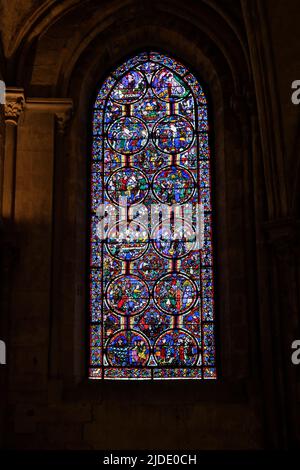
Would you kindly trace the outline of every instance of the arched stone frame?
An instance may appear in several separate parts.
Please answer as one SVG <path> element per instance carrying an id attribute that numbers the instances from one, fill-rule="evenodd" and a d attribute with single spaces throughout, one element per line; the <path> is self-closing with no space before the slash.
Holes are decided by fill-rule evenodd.
<path id="1" fill-rule="evenodd" d="M 85 203 L 82 197 L 86 189 L 86 172 L 85 161 L 88 151 L 88 125 L 92 91 L 105 74 L 125 57 L 136 52 L 134 44 L 139 44 L 139 48 L 151 47 L 176 56 L 194 70 L 198 77 L 209 84 L 215 125 L 215 180 L 219 182 L 216 191 L 216 201 L 217 255 L 219 268 L 217 274 L 217 292 L 219 308 L 222 378 L 217 388 L 207 384 L 206 389 L 180 387 L 172 399 L 178 403 L 184 389 L 185 402 L 218 397 L 219 400 L 246 401 L 247 393 L 253 392 L 246 407 L 259 404 L 262 394 L 259 382 L 261 370 L 256 368 L 259 358 L 257 327 L 260 321 L 256 306 L 257 298 L 253 195 L 252 157 L 260 158 L 260 141 L 257 132 L 256 103 L 250 77 L 251 70 L 245 41 L 238 28 L 214 2 L 202 2 L 196 18 L 191 7 L 187 13 L 178 2 L 163 1 L 157 12 L 152 12 L 152 3 L 146 11 L 130 2 L 115 2 L 112 7 L 113 23 L 107 24 L 105 18 L 95 17 L 88 25 L 91 29 L 71 37 L 57 58 L 57 68 L 51 63 L 46 63 L 44 72 L 39 76 L 37 72 L 39 65 L 47 57 L 48 38 L 69 29 L 65 25 L 73 22 L 73 32 L 81 16 L 74 8 L 60 13 L 46 31 L 35 26 L 31 31 L 33 41 L 18 50 L 24 61 L 19 63 L 18 83 L 25 85 L 27 96 L 72 97 L 74 104 L 74 115 L 68 129 L 64 129 L 64 120 L 58 114 L 57 131 L 66 131 L 63 137 L 59 132 L 56 138 L 56 163 L 54 221 L 55 230 L 52 267 L 56 281 L 52 286 L 51 342 L 49 349 L 49 375 L 63 381 L 65 389 L 80 390 L 74 383 L 80 384 L 84 378 L 84 349 L 85 339 L 82 333 L 85 313 L 84 289 L 85 229 Z M 94 390 L 97 397 L 118 396 L 119 390 L 105 388 Z M 256 170 L 261 180 L 260 188 L 264 186 L 264 175 L 258 163 Z M 24 79 L 23 63 L 28 69 L 28 77 Z M 152 397 L 148 391 L 146 400 L 151 403 Z M 67 2 L 75 7 L 79 2 Z M 262 198 L 266 194 L 261 190 Z"/>
<path id="2" fill-rule="evenodd" d="M 232 355 L 230 340 L 234 323 L 231 319 L 232 313 L 230 306 L 230 295 L 228 283 L 230 269 L 229 256 L 230 250 L 228 236 L 219 227 L 229 228 L 228 217 L 226 202 L 228 179 L 225 168 L 224 143 L 225 139 L 224 122 L 224 116 L 226 112 L 226 122 L 233 121 L 232 128 L 238 128 L 240 121 L 236 114 L 236 101 L 235 90 L 224 90 L 220 83 L 217 72 L 207 58 L 187 40 L 179 34 L 174 34 L 174 45 L 170 45 L 171 30 L 159 27 L 160 35 L 160 41 L 150 41 L 144 37 L 149 36 L 149 28 L 142 28 L 138 31 L 133 31 L 131 39 L 129 33 L 127 39 L 129 47 L 109 59 L 104 58 L 107 67 L 103 68 L 101 58 L 109 47 L 108 43 L 104 51 L 98 50 L 97 44 L 90 45 L 90 51 L 86 51 L 76 68 L 80 77 L 77 83 L 75 70 L 70 85 L 70 90 L 74 100 L 75 112 L 68 136 L 64 145 L 68 146 L 68 138 L 74 147 L 75 142 L 78 148 L 70 149 L 67 165 L 79 158 L 80 169 L 77 169 L 80 179 L 77 183 L 83 192 L 85 188 L 82 176 L 87 170 L 82 155 L 88 155 L 89 149 L 88 131 L 91 118 L 90 110 L 93 92 L 97 88 L 95 84 L 105 77 L 107 70 L 113 69 L 123 58 L 136 52 L 130 44 L 138 43 L 140 47 L 151 47 L 168 52 L 182 59 L 204 82 L 210 84 L 210 92 L 213 111 L 212 121 L 214 125 L 214 166 L 215 180 L 219 183 L 214 187 L 215 195 L 217 244 L 216 248 L 217 266 L 217 294 L 220 322 L 221 365 L 223 378 L 233 376 L 233 368 L 236 374 L 238 369 L 234 364 L 234 352 Z M 85 245 L 80 230 L 84 231 L 85 223 L 84 207 L 81 207 L 82 213 L 76 212 L 77 225 L 76 227 L 78 240 L 81 239 L 80 255 L 77 260 L 79 270 L 70 271 L 76 273 L 77 278 L 73 285 L 74 290 L 76 285 L 82 287 L 82 280 L 85 275 L 84 271 Z M 60 360 L 60 365 L 66 359 L 65 371 L 73 377 L 77 375 L 82 378 L 85 374 L 82 366 L 85 362 L 81 346 L 78 350 L 78 358 L 75 362 L 79 368 L 77 373 L 69 367 L 72 362 L 66 354 L 61 355 L 64 359 Z M 240 246 L 241 240 L 236 240 L 236 246 L 231 248 L 232 252 L 239 258 L 245 256 L 244 247 Z M 78 311 L 80 326 L 80 317 L 85 309 L 85 302 L 79 299 L 80 307 L 65 307 L 65 312 Z M 235 136 L 226 136 L 231 140 L 230 145 L 239 149 L 241 145 L 241 136 L 238 130 Z M 241 152 L 237 150 L 234 162 L 233 151 L 231 155 L 229 165 L 241 165 Z M 244 319 L 237 321 L 245 324 L 247 320 L 247 310 L 251 306 L 246 302 L 246 293 L 242 303 L 244 310 Z M 241 192 L 235 195 L 231 194 L 232 199 L 240 200 L 243 182 L 236 180 L 236 188 Z M 74 263 L 74 250 L 69 243 L 65 250 L 70 250 L 69 266 Z M 236 233 L 243 229 L 234 215 L 230 227 L 238 226 Z M 240 364 L 240 375 L 246 377 L 246 364 Z M 67 349 L 71 349 L 65 339 L 61 345 Z M 68 198 L 72 198 L 72 192 L 66 191 Z M 245 347 L 244 352 L 247 357 L 246 347 L 247 337 L 244 341 Z M 80 192 L 73 195 L 76 199 L 80 198 Z M 243 270 L 240 265 L 240 277 L 244 276 Z M 193 51 L 188 58 L 186 51 Z M 86 70 L 83 78 L 81 70 Z M 64 292 L 69 290 L 65 284 Z M 77 136 L 75 141 L 71 133 Z M 75 212 L 71 218 L 75 221 Z M 224 101 L 224 93 L 228 95 Z M 244 156 L 249 151 L 245 149 Z M 75 202 L 76 209 L 80 209 Z M 74 295 L 70 301 L 74 302 Z M 84 206 L 82 201 L 79 206 Z"/>

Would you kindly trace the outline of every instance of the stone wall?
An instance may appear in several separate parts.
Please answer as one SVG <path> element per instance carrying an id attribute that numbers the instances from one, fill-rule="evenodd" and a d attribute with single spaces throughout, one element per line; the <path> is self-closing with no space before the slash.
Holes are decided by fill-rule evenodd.
<path id="1" fill-rule="evenodd" d="M 296 62 L 288 66 L 297 55 L 297 40 L 289 40 L 298 34 L 296 21 L 297 1 L 247 0 L 217 2 L 164 0 L 151 2 L 134 0 L 90 1 L 65 0 L 61 1 L 2 1 L 3 55 L 0 62 L 8 89 L 9 102 L 3 111 L 6 129 L 1 133 L 3 170 L 1 215 L 3 223 L 1 230 L 1 327 L 8 346 L 8 365 L 0 369 L 2 397 L 2 446 L 19 449 L 189 449 L 252 449 L 299 446 L 297 372 L 290 362 L 290 344 L 297 336 L 299 328 L 299 249 L 299 207 L 296 196 L 299 188 L 298 113 L 289 101 L 289 82 L 298 79 Z M 86 377 L 86 283 L 87 164 L 90 148 L 90 124 L 92 100 L 101 81 L 120 61 L 139 50 L 150 47 L 173 54 L 191 67 L 209 90 L 214 129 L 213 166 L 215 186 L 216 264 L 216 301 L 219 326 L 220 379 L 215 383 L 89 383 Z"/>

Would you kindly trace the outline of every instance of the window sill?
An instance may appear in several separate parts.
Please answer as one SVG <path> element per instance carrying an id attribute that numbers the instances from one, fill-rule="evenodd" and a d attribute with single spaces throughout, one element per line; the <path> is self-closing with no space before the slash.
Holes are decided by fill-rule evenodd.
<path id="1" fill-rule="evenodd" d="M 121 401 L 125 403 L 156 403 L 192 404 L 198 402 L 203 402 L 240 403 L 247 402 L 249 394 L 246 380 L 244 379 L 233 382 L 223 379 L 211 381 L 195 381 L 193 380 L 167 381 L 106 381 L 85 379 L 81 383 L 66 386 L 64 390 L 64 398 L 68 401 L 91 401 L 95 402 L 110 401 Z"/>

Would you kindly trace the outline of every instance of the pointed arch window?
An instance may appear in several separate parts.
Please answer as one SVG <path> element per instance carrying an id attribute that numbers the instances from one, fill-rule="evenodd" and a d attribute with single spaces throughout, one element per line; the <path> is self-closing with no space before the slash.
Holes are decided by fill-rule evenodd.
<path id="1" fill-rule="evenodd" d="M 165 380 L 170 379 L 216 379 L 215 348 L 215 315 L 214 310 L 211 188 L 209 134 L 207 100 L 199 82 L 187 68 L 176 60 L 156 52 L 145 52 L 135 56 L 116 69 L 105 81 L 99 91 L 94 106 L 91 169 L 90 228 L 90 333 L 89 378 L 96 379 Z"/>

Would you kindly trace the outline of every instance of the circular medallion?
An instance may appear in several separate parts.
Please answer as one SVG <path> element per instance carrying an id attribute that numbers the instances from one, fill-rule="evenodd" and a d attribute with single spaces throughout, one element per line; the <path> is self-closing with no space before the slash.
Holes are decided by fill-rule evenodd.
<path id="1" fill-rule="evenodd" d="M 106 292 L 106 299 L 109 306 L 117 313 L 126 316 L 132 316 L 142 312 L 144 308 L 148 305 L 150 297 L 149 289 L 144 281 L 138 277 L 133 275 L 121 275 L 112 281 L 108 286 Z"/>
<path id="2" fill-rule="evenodd" d="M 168 204 L 182 204 L 187 202 L 192 196 L 195 190 L 195 181 L 191 173 L 187 170 L 181 167 L 175 166 L 170 166 L 162 169 L 154 176 L 152 185 L 153 187 L 153 193 L 160 202 Z"/>
<path id="3" fill-rule="evenodd" d="M 122 77 L 120 81 L 119 80 L 111 93 L 110 98 L 115 101 L 121 104 L 130 104 L 142 98 L 147 88 L 146 82 L 144 77 L 142 73 L 135 70 L 131 70 Z"/>
<path id="4" fill-rule="evenodd" d="M 166 219 L 156 226 L 151 236 L 154 247 L 159 254 L 170 259 L 177 259 L 185 257 L 195 246 L 196 242 L 196 234 L 194 229 L 187 222 L 182 219 L 177 218 L 172 221 Z"/>
<path id="5" fill-rule="evenodd" d="M 120 206 L 131 205 L 141 203 L 147 195 L 149 190 L 149 185 L 147 177 L 145 176 L 143 172 L 135 168 L 121 168 L 111 175 L 107 183 L 107 193 L 112 202 Z"/>
<path id="6" fill-rule="evenodd" d="M 197 300 L 197 289 L 195 284 L 191 279 L 184 275 L 179 273 L 175 273 L 173 274 L 168 274 L 162 278 L 155 284 L 153 296 L 154 296 L 154 301 L 159 309 L 169 314 L 176 315 L 181 315 L 185 313 L 193 307 Z"/>
<path id="7" fill-rule="evenodd" d="M 167 365 L 179 367 L 192 366 L 196 363 L 198 356 L 198 349 L 196 340 L 184 330 L 169 330 L 162 334 L 157 340 L 154 347 L 154 357 L 159 365 Z"/>
<path id="8" fill-rule="evenodd" d="M 186 150 L 191 144 L 193 140 L 194 133 L 193 128 L 189 121 L 181 116 L 175 115 L 171 115 L 173 116 L 168 116 L 162 119 L 155 125 L 153 133 L 153 138 L 156 145 L 160 150 L 166 153 L 173 153 L 177 154 L 182 152 Z"/>
<path id="9" fill-rule="evenodd" d="M 117 333 L 111 338 L 107 345 L 107 357 L 108 361 L 111 366 L 123 366 L 127 367 L 131 366 L 145 366 L 148 361 L 150 353 L 148 340 L 139 332 L 132 330 L 125 330 Z"/>
<path id="10" fill-rule="evenodd" d="M 107 134 L 108 142 L 112 149 L 122 154 L 128 155 L 136 153 L 140 151 L 144 148 L 147 143 L 148 139 L 148 131 L 146 125 L 140 120 L 136 118 L 132 117 L 122 117 L 114 122 L 109 128 Z"/>
<path id="11" fill-rule="evenodd" d="M 144 226 L 133 221 L 129 222 L 122 221 L 118 223 L 109 230 L 106 243 L 108 250 L 112 256 L 120 260 L 127 261 L 132 261 L 143 255 L 147 249 L 149 242 L 149 238 L 147 230 Z"/>
<path id="12" fill-rule="evenodd" d="M 163 68 L 156 72 L 152 80 L 152 87 L 153 91 L 157 97 L 164 101 L 170 102 L 171 101 L 175 102 L 179 101 L 183 99 L 189 94 L 190 90 L 188 86 L 178 75 L 174 73 L 169 69 Z"/>

